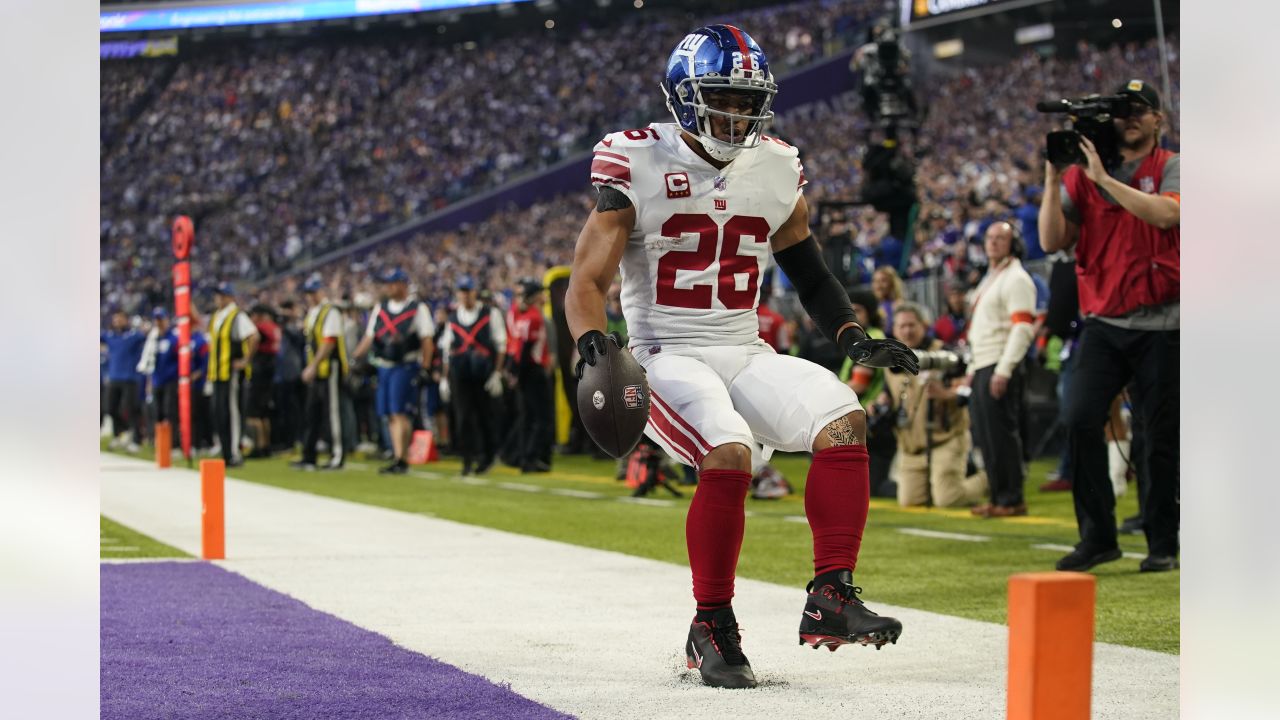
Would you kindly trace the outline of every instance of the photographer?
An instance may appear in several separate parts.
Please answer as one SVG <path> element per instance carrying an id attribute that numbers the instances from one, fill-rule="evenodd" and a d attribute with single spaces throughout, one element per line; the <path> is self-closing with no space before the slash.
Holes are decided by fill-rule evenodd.
<path id="1" fill-rule="evenodd" d="M 1135 411 L 1146 432 L 1143 455 L 1135 465 L 1147 478 L 1139 483 L 1149 555 L 1139 566 L 1143 572 L 1177 568 L 1179 517 L 1179 352 L 1180 208 L 1178 155 L 1158 147 L 1163 116 L 1157 92 L 1143 81 L 1132 80 L 1116 92 L 1128 101 L 1127 112 L 1111 113 L 1118 138 L 1120 163 L 1108 172 L 1093 142 L 1083 136 L 1080 143 L 1085 162 L 1061 172 L 1050 162 L 1045 167 L 1045 198 L 1038 217 L 1041 242 L 1047 253 L 1074 246 L 1081 315 L 1085 318 L 1074 360 L 1075 365 L 1066 416 L 1073 477 L 1073 495 L 1081 540 L 1074 551 L 1057 562 L 1056 569 L 1081 571 L 1122 557 L 1117 542 L 1114 492 L 1109 478 L 1104 429 L 1112 399 L 1133 379 Z"/>
<path id="2" fill-rule="evenodd" d="M 1026 515 L 1027 511 L 1023 491 L 1024 480 L 1022 423 L 1025 386 L 1024 358 L 1033 338 L 1033 313 L 1037 302 L 1034 282 L 1021 263 L 1023 248 L 1019 230 L 1010 222 L 996 221 L 987 228 L 984 245 L 989 263 L 987 272 L 975 290 L 971 306 L 972 317 L 968 337 L 973 356 L 971 415 L 974 443 L 980 448 L 991 491 L 991 502 L 973 508 L 972 514 L 988 518 Z"/>
<path id="3" fill-rule="evenodd" d="M 895 430 L 898 446 L 898 503 L 903 506 L 935 505 L 941 507 L 972 506 L 986 495 L 986 481 L 981 474 L 966 479 L 965 474 L 970 447 L 968 411 L 960 402 L 956 392 L 945 384 L 949 370 L 960 370 L 957 357 L 951 355 L 952 366 L 926 370 L 933 358 L 945 357 L 943 343 L 926 335 L 930 320 L 924 308 L 912 303 L 901 303 L 895 315 L 894 336 L 913 350 L 941 354 L 922 358 L 920 375 L 891 371 L 886 374 L 887 393 L 890 399 L 890 409 L 897 419 Z"/>

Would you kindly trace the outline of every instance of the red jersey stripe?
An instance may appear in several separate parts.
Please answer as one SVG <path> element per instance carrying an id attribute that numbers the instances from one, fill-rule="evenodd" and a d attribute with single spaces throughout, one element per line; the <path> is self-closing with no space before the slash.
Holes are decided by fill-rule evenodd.
<path id="1" fill-rule="evenodd" d="M 597 151 L 593 154 L 597 157 L 620 161 L 629 165 L 629 158 L 623 155 L 605 151 Z"/>
<path id="2" fill-rule="evenodd" d="M 602 159 L 595 159 L 591 166 L 591 173 L 610 177 L 629 182 L 631 178 L 629 167 L 615 163 L 611 161 Z"/>
<path id="3" fill-rule="evenodd" d="M 651 397 L 655 405 L 668 415 L 690 436 L 696 440 L 703 452 L 710 452 L 713 448 L 690 424 L 681 417 L 655 393 L 651 392 Z"/>

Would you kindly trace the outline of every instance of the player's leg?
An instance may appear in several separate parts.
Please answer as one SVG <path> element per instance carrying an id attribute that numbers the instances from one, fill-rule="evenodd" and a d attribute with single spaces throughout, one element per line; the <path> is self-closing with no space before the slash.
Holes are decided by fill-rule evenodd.
<path id="1" fill-rule="evenodd" d="M 700 469 L 699 480 L 687 517 L 686 538 L 697 608 L 685 647 L 689 668 L 697 667 L 705 683 L 720 687 L 755 687 L 755 677 L 741 648 L 741 639 L 731 605 L 736 567 L 745 525 L 745 500 L 750 481 L 750 428 L 734 410 L 723 381 L 708 365 L 692 357 L 668 353 L 644 359 L 652 402 L 646 435 L 680 462 Z"/>
<path id="2" fill-rule="evenodd" d="M 729 389 L 736 409 L 746 418 L 757 438 L 770 447 L 794 452 L 808 450 L 813 453 L 805 490 L 805 507 L 813 538 L 814 579 L 808 587 L 809 596 L 800 628 L 801 642 L 833 649 L 847 643 L 873 644 L 878 648 L 886 642 L 896 642 L 902 625 L 893 618 L 881 617 L 867 609 L 857 597 L 861 591 L 852 581 L 868 512 L 870 495 L 865 415 L 853 391 L 824 368 L 799 358 L 756 351 Z"/>

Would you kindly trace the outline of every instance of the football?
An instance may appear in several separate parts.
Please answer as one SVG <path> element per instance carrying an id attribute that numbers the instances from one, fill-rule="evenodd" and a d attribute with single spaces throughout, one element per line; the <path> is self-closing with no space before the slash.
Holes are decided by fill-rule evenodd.
<path id="1" fill-rule="evenodd" d="M 628 455 L 635 447 L 643 435 L 649 414 L 650 400 L 645 371 L 627 350 L 619 347 L 610 340 L 607 344 L 608 350 L 593 366 L 585 365 L 577 389 L 577 403 L 579 414 L 588 433 L 594 442 L 611 457 L 618 458 Z"/>

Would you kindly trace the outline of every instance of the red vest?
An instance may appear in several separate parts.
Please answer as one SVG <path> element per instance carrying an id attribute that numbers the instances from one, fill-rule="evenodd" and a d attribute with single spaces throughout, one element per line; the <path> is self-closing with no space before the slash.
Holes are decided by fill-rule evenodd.
<path id="1" fill-rule="evenodd" d="M 761 304 L 758 308 L 759 337 L 779 352 L 785 352 L 784 348 L 780 347 L 781 331 L 785 321 L 781 315 L 767 306 Z"/>
<path id="2" fill-rule="evenodd" d="M 550 366 L 550 356 L 545 323 L 541 308 L 536 306 L 530 306 L 521 312 L 514 303 L 508 314 L 508 352 L 518 364 L 528 346 L 531 353 L 530 357 L 533 362 L 546 368 Z"/>
<path id="3" fill-rule="evenodd" d="M 1144 306 L 1158 306 L 1180 298 L 1180 226 L 1164 230 L 1145 222 L 1119 205 L 1106 201 L 1080 166 L 1071 166 L 1064 175 L 1064 183 L 1081 218 L 1080 235 L 1076 247 L 1076 268 L 1081 314 L 1116 318 Z M 1164 165 L 1174 154 L 1157 147 L 1142 163 L 1130 181 L 1131 187 L 1158 195 Z"/>

